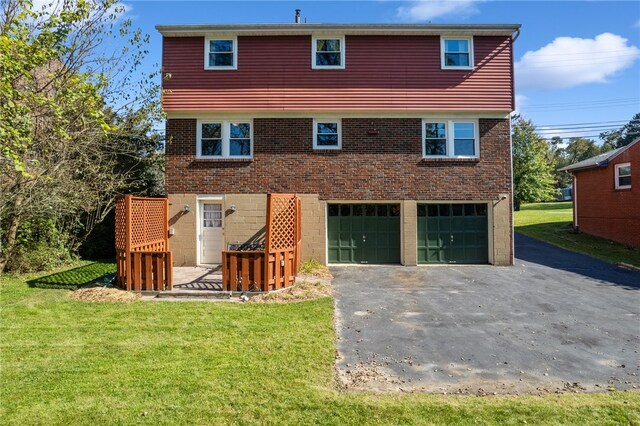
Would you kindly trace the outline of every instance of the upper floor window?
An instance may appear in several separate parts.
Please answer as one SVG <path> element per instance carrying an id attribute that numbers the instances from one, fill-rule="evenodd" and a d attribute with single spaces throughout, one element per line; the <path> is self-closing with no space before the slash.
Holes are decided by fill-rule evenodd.
<path id="1" fill-rule="evenodd" d="M 314 125 L 313 140 L 313 149 L 341 149 L 341 120 L 337 119 L 315 119 L 313 125 Z"/>
<path id="2" fill-rule="evenodd" d="M 197 130 L 196 158 L 252 158 L 252 123 L 249 121 L 199 121 Z"/>
<path id="3" fill-rule="evenodd" d="M 621 164 L 615 164 L 615 189 L 631 189 L 631 163 L 623 163 Z"/>
<path id="4" fill-rule="evenodd" d="M 423 120 L 423 156 L 426 158 L 475 158 L 479 157 L 479 138 L 477 132 L 477 121 L 436 120 Z"/>
<path id="5" fill-rule="evenodd" d="M 473 39 L 470 37 L 441 37 L 441 65 L 442 69 L 473 69 L 474 64 L 473 53 Z"/>
<path id="6" fill-rule="evenodd" d="M 314 37 L 312 39 L 312 69 L 345 69 L 345 37 Z"/>
<path id="7" fill-rule="evenodd" d="M 237 69 L 237 38 L 205 38 L 205 69 L 212 70 L 232 70 Z"/>

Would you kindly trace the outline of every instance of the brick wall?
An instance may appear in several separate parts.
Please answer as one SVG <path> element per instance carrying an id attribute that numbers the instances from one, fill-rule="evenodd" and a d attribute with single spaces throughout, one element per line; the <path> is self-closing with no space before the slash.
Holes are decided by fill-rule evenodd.
<path id="1" fill-rule="evenodd" d="M 575 190 L 577 206 L 577 223 L 580 231 L 640 248 L 640 142 L 635 145 L 611 161 L 607 168 L 595 168 L 577 172 L 577 192 Z M 631 163 L 632 175 L 632 189 L 615 190 L 615 164 Z"/>
<path id="2" fill-rule="evenodd" d="M 495 199 L 498 194 L 511 194 L 509 136 L 509 121 L 505 119 L 481 119 L 479 123 L 480 145 L 480 160 L 422 159 L 421 133 L 421 120 L 413 118 L 343 118 L 342 123 L 342 149 L 338 151 L 314 151 L 312 147 L 312 118 L 254 118 L 254 160 L 195 160 L 196 119 L 171 119 L 167 121 L 166 178 L 166 193 L 206 193 L 210 194 L 288 192 L 319 194 L 320 200 L 437 200 Z"/>

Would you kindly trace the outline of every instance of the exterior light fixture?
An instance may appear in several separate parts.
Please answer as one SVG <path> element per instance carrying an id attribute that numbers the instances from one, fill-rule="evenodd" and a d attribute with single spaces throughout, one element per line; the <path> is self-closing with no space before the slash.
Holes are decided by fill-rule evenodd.
<path id="1" fill-rule="evenodd" d="M 229 206 L 229 210 L 232 212 L 236 212 L 237 210 L 237 208 L 235 204 L 233 204 Z"/>
<path id="2" fill-rule="evenodd" d="M 184 213 L 189 213 L 191 211 L 191 207 L 187 204 L 185 204 L 183 208 L 183 210 L 186 212 Z"/>

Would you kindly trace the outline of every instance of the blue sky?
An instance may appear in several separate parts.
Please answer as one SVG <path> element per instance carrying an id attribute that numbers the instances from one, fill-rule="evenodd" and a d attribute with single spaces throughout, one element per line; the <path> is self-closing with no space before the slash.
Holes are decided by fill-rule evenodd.
<path id="1" fill-rule="evenodd" d="M 158 24 L 217 23 L 289 23 L 293 21 L 294 9 L 302 8 L 302 18 L 314 23 L 521 23 L 523 29 L 515 45 L 517 109 L 523 115 L 533 120 L 545 137 L 560 136 L 594 135 L 627 122 L 640 110 L 640 1 L 509 1 L 471 0 L 389 1 L 200 1 L 125 1 L 128 16 L 134 20 L 134 24 L 151 35 L 150 55 L 147 59 L 148 70 L 161 62 L 161 36 L 153 27 Z M 603 123 L 584 126 L 560 126 L 575 123 Z"/>

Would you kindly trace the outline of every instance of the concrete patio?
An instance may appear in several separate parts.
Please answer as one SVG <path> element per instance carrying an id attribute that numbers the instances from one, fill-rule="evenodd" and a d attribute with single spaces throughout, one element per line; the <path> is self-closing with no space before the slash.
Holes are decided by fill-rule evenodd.
<path id="1" fill-rule="evenodd" d="M 220 265 L 212 265 L 209 267 L 173 267 L 173 288 L 172 293 L 183 292 L 222 291 L 222 270 Z"/>

